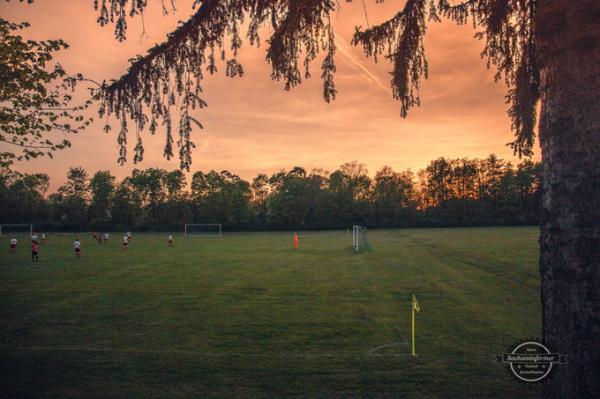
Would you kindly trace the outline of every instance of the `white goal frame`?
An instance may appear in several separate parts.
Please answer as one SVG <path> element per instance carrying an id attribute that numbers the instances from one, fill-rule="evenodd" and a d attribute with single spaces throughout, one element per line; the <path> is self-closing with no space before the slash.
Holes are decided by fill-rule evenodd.
<path id="1" fill-rule="evenodd" d="M 24 227 L 28 226 L 29 228 L 29 236 L 32 236 L 33 234 L 33 225 L 31 224 L 0 224 L 0 236 L 5 236 L 4 232 L 4 228 L 7 227 Z M 25 233 L 27 232 L 22 232 Z"/>
<path id="2" fill-rule="evenodd" d="M 353 226 L 352 241 L 352 246 L 355 252 L 360 252 L 360 233 L 367 230 L 367 228 L 362 226 L 356 225 Z"/>
<path id="3" fill-rule="evenodd" d="M 222 237 L 222 224 L 217 223 L 207 224 L 203 224 L 200 223 L 196 224 L 185 224 L 184 227 L 184 232 L 186 237 Z M 199 234 L 189 233 L 188 230 L 188 226 L 218 226 L 218 233 L 213 233 L 213 232 L 205 234 L 201 233 Z"/>

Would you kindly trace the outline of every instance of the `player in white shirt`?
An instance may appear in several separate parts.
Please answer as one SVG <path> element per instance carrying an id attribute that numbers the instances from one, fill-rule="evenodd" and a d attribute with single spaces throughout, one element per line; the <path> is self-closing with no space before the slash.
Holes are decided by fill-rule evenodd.
<path id="1" fill-rule="evenodd" d="M 74 241 L 74 245 L 75 253 L 77 257 L 81 256 L 81 243 L 79 239 L 78 238 Z"/>
<path id="2" fill-rule="evenodd" d="M 9 252 L 10 254 L 14 254 L 16 251 L 17 243 L 17 239 L 15 238 L 11 238 L 10 241 L 9 248 Z"/>
<path id="3" fill-rule="evenodd" d="M 104 240 L 105 244 L 108 242 L 109 238 L 109 233 L 105 233 L 104 236 Z"/>
<path id="4" fill-rule="evenodd" d="M 173 237 L 174 236 L 170 235 L 168 237 L 168 245 L 169 247 L 173 247 Z"/>
<path id="5" fill-rule="evenodd" d="M 32 241 L 36 241 L 36 242 L 38 241 L 38 237 L 37 233 L 33 233 L 31 237 L 32 239 Z"/>
<path id="6" fill-rule="evenodd" d="M 128 245 L 129 239 L 127 235 L 125 235 L 124 237 L 123 235 L 122 249 L 124 250 L 128 250 Z"/>
<path id="7" fill-rule="evenodd" d="M 129 241 L 130 239 L 131 241 L 132 235 L 132 233 L 131 232 L 127 232 L 126 235 Z"/>
<path id="8" fill-rule="evenodd" d="M 46 239 L 46 234 L 44 233 L 42 233 L 41 237 L 42 243 L 45 243 Z"/>

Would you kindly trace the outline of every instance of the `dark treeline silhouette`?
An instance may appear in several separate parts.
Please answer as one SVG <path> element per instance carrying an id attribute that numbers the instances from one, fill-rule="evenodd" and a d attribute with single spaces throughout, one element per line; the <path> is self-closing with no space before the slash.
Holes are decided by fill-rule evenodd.
<path id="1" fill-rule="evenodd" d="M 118 230 L 182 230 L 184 223 L 222 223 L 227 230 L 302 229 L 344 228 L 356 223 L 372 227 L 463 226 L 538 224 L 541 165 L 527 160 L 515 166 L 491 154 L 487 159 L 436 159 L 416 174 L 409 170 L 398 172 L 387 166 L 383 167 L 371 178 L 365 165 L 355 161 L 343 164 L 331 174 L 318 168 L 309 172 L 301 167 L 280 171 L 270 176 L 259 174 L 250 183 L 227 171 L 195 172 L 188 187 L 185 175 L 180 170 L 170 171 L 154 168 L 134 171 L 120 182 L 108 171 L 98 171 L 91 178 L 83 168 L 69 168 L 66 183 L 48 196 L 49 178 L 44 174 L 23 174 L 7 171 L 0 175 L 0 223 L 33 223 L 36 229 L 49 231 Z"/>

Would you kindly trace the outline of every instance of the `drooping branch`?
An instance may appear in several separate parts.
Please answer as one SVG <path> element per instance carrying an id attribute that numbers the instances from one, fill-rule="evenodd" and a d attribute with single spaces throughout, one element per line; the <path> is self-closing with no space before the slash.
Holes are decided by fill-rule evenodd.
<path id="1" fill-rule="evenodd" d="M 488 67 L 495 67 L 497 71 L 495 76 L 496 80 L 503 79 L 509 90 L 506 97 L 509 107 L 508 112 L 516 139 L 509 144 L 518 156 L 531 156 L 534 142 L 536 121 L 536 106 L 539 100 L 539 72 L 536 60 L 536 49 L 533 20 L 536 12 L 537 0 L 475 0 L 456 6 L 450 6 L 447 0 L 441 0 L 439 6 L 440 13 L 460 24 L 464 24 L 471 18 L 474 25 L 482 29 L 475 36 L 486 43 L 481 57 L 487 59 Z"/>
<path id="2" fill-rule="evenodd" d="M 133 17 L 136 15 L 141 15 L 143 24 L 143 14 L 148 5 L 148 0 L 132 0 L 127 12 L 127 4 L 129 0 L 94 0 L 94 9 L 99 12 L 99 16 L 97 22 L 102 26 L 112 23 L 115 23 L 115 36 L 120 41 L 126 40 L 127 24 L 127 17 Z M 163 15 L 176 11 L 175 4 L 175 0 L 169 0 L 170 5 L 167 5 L 166 0 L 160 0 Z"/>
<path id="3" fill-rule="evenodd" d="M 336 8 L 333 0 L 310 0 L 306 1 L 289 1 L 283 17 L 276 27 L 274 32 L 270 38 L 267 59 L 273 68 L 272 79 L 277 80 L 284 80 L 286 91 L 302 82 L 302 76 L 298 64 L 301 53 L 304 53 L 304 77 L 310 77 L 309 64 L 317 55 L 322 48 L 326 48 L 330 54 L 323 64 L 329 71 L 333 70 L 325 65 L 329 62 L 333 62 L 333 54 L 335 50 L 332 30 L 330 25 L 329 14 Z M 325 90 L 325 100 L 331 101 L 330 90 Z"/>
<path id="4" fill-rule="evenodd" d="M 392 18 L 382 24 L 363 31 L 357 30 L 352 41 L 354 45 L 362 45 L 365 54 L 376 59 L 378 55 L 386 53 L 385 58 L 390 59 L 394 66 L 392 74 L 391 86 L 393 90 L 393 97 L 401 101 L 401 116 L 406 117 L 410 107 L 421 104 L 418 94 L 421 76 L 427 77 L 428 65 L 424 54 L 423 39 L 426 28 L 425 22 L 426 10 L 429 0 L 408 0 L 403 9 Z"/>
<path id="5" fill-rule="evenodd" d="M 249 18 L 247 37 L 251 45 L 260 45 L 259 31 L 262 25 L 269 22 L 273 33 L 269 41 L 267 56 L 272 68 L 272 79 L 285 81 L 285 88 L 289 89 L 301 82 L 301 74 L 298 66 L 300 57 L 304 56 L 305 77 L 309 77 L 308 66 L 323 49 L 328 53 L 322 65 L 325 101 L 335 99 L 335 87 L 333 82 L 335 45 L 329 14 L 335 7 L 334 0 L 289 1 L 277 0 L 198 0 L 193 4 L 198 9 L 193 16 L 170 34 L 165 42 L 149 50 L 147 54 L 134 60 L 126 74 L 119 79 L 103 86 L 101 94 L 102 102 L 100 114 L 107 117 L 111 114 L 120 119 L 126 118 L 134 121 L 137 136 L 134 163 L 143 160 L 143 148 L 141 133 L 148 123 L 151 134 L 155 133 L 160 122 L 165 126 L 166 136 L 164 154 L 169 160 L 173 155 L 173 106 L 178 108 L 178 139 L 176 143 L 179 150 L 180 167 L 188 170 L 191 164 L 191 152 L 194 147 L 191 137 L 192 125 L 202 128 L 201 123 L 191 116 L 191 109 L 207 107 L 206 102 L 201 97 L 204 72 L 217 73 L 219 60 L 225 64 L 225 72 L 228 77 L 242 77 L 245 70 L 236 58 L 242 45 L 240 26 Z M 116 0 L 105 0 L 99 8 L 107 12 L 101 23 L 111 22 L 111 15 L 117 15 L 117 23 L 127 0 L 121 0 L 121 5 L 112 5 Z M 126 163 L 127 147 L 127 122 L 122 120 L 118 140 L 120 147 L 119 163 Z M 145 1 L 134 7 L 137 13 L 142 13 L 147 5 Z M 104 130 L 110 131 L 108 123 Z"/>
<path id="6" fill-rule="evenodd" d="M 366 55 L 376 58 L 382 54 L 393 63 L 392 79 L 393 97 L 401 101 L 401 116 L 405 117 L 409 108 L 420 104 L 418 93 L 421 77 L 427 78 L 428 69 L 422 42 L 425 31 L 425 14 L 429 13 L 429 20 L 439 21 L 441 15 L 459 24 L 465 24 L 471 21 L 474 27 L 479 29 L 475 36 L 485 41 L 482 57 L 486 59 L 489 67 L 494 67 L 497 71 L 495 78 L 504 80 L 509 89 L 507 97 L 508 111 L 516 138 L 510 145 L 519 156 L 529 156 L 534 142 L 536 118 L 536 105 L 539 99 L 539 73 L 535 60 L 536 50 L 533 32 L 533 21 L 537 0 L 469 0 L 457 3 L 446 0 L 407 0 L 402 10 L 396 14 L 389 20 L 377 26 L 364 30 L 357 29 L 353 39 L 353 44 L 362 46 Z"/>

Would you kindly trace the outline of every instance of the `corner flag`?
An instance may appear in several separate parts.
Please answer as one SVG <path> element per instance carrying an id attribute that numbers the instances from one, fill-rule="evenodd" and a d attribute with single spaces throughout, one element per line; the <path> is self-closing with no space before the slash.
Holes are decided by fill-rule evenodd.
<path id="1" fill-rule="evenodd" d="M 412 356 L 416 356 L 415 347 L 415 312 L 420 312 L 420 307 L 418 303 L 415 295 L 414 294 L 412 295 L 411 306 L 412 324 L 411 328 L 412 334 Z"/>
<path id="2" fill-rule="evenodd" d="M 412 300 L 413 308 L 416 312 L 420 312 L 420 308 L 415 295 L 413 293 Z"/>

